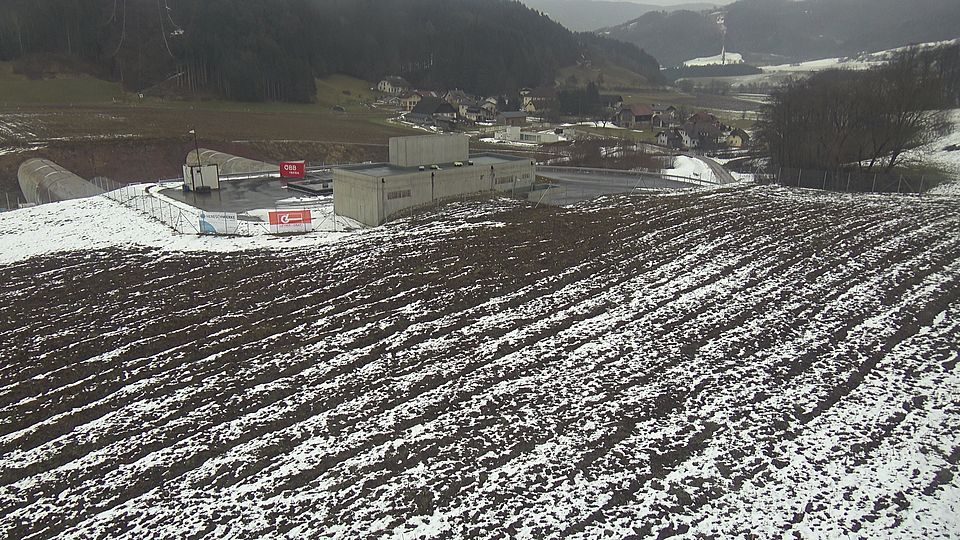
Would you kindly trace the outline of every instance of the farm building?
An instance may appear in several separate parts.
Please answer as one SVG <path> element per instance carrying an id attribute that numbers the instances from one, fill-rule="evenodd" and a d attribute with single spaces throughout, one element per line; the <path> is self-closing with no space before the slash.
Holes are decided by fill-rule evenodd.
<path id="1" fill-rule="evenodd" d="M 470 156 L 468 146 L 469 138 L 464 135 L 428 135 L 424 136 L 391 138 L 389 146 L 389 163 L 365 164 L 341 167 L 334 170 L 334 202 L 337 214 L 348 217 L 369 226 L 377 226 L 405 210 L 463 196 L 489 192 L 507 192 L 531 186 L 535 178 L 535 165 L 526 158 L 485 153 Z"/>
<path id="2" fill-rule="evenodd" d="M 524 111 L 506 111 L 500 113 L 497 117 L 497 124 L 511 126 L 522 126 L 526 124 L 527 118 L 527 113 Z"/>
<path id="3" fill-rule="evenodd" d="M 651 106 L 643 104 L 635 104 L 631 105 L 624 105 L 616 115 L 616 124 L 621 127 L 632 128 L 639 126 L 642 124 L 652 122 L 654 111 Z"/>

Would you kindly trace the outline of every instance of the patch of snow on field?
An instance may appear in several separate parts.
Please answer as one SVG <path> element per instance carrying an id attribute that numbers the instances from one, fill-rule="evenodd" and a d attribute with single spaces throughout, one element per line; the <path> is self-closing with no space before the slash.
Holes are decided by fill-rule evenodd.
<path id="1" fill-rule="evenodd" d="M 760 69 L 766 72 L 813 72 L 831 69 L 840 69 L 863 70 L 869 69 L 881 65 L 884 61 L 873 61 L 834 57 L 814 60 L 790 64 L 786 64 L 770 66 L 761 66 Z"/>
<path id="2" fill-rule="evenodd" d="M 130 208 L 105 197 L 94 197 L 40 205 L 35 207 L 0 213 L 0 264 L 8 264 L 41 255 L 47 255 L 59 252 L 131 247 L 149 247 L 172 251 L 199 251 L 226 252 L 277 247 L 300 247 L 326 244 L 349 236 L 354 233 L 327 230 L 296 236 L 281 237 L 264 235 L 247 237 L 215 237 L 178 234 L 168 227 Z M 322 222 L 331 222 L 330 215 L 322 214 L 314 217 Z"/>
<path id="3" fill-rule="evenodd" d="M 724 54 L 720 54 L 708 57 L 702 57 L 688 60 L 683 63 L 684 66 L 694 67 L 699 66 L 722 65 L 743 64 L 743 56 L 739 53 L 731 52 L 727 52 Z"/>
<path id="4" fill-rule="evenodd" d="M 699 179 L 706 182 L 715 182 L 718 180 L 714 176 L 713 172 L 707 164 L 701 160 L 692 157 L 680 155 L 675 157 L 672 168 L 663 170 L 663 174 L 673 175 L 688 178 Z"/>
<path id="5" fill-rule="evenodd" d="M 912 153 L 913 157 L 919 158 L 924 164 L 931 165 L 943 171 L 955 179 L 951 182 L 942 184 L 931 189 L 928 193 L 942 195 L 960 195 L 960 109 L 954 109 L 948 113 L 948 120 L 952 125 L 945 136 Z"/>
<path id="6" fill-rule="evenodd" d="M 36 137 L 35 128 L 38 116 L 34 114 L 14 113 L 0 114 L 0 141 L 7 140 L 28 140 Z"/>
<path id="7" fill-rule="evenodd" d="M 23 153 L 27 153 L 37 151 L 46 148 L 46 146 L 41 144 L 31 144 L 31 145 L 16 147 L 8 147 L 0 146 L 0 156 L 11 154 Z"/>
<path id="8" fill-rule="evenodd" d="M 481 138 L 480 142 L 488 144 L 492 144 L 525 148 L 532 148 L 540 146 L 536 143 L 516 141 L 511 141 L 499 139 L 495 137 L 487 137 L 485 138 Z"/>
<path id="9" fill-rule="evenodd" d="M 598 128 L 602 128 L 624 130 L 629 129 L 619 126 L 612 122 L 596 121 L 584 121 L 574 124 L 566 124 L 560 127 L 573 126 L 581 126 Z"/>

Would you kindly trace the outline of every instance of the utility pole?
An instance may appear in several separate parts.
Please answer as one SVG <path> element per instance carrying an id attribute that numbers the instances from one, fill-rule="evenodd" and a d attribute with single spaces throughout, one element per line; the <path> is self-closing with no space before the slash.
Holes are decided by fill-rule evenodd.
<path id="1" fill-rule="evenodd" d="M 195 143 L 195 147 L 197 162 L 197 167 L 201 166 L 201 159 L 199 151 L 199 147 L 198 143 L 197 134 L 195 129 L 191 129 L 189 132 L 193 137 Z"/>

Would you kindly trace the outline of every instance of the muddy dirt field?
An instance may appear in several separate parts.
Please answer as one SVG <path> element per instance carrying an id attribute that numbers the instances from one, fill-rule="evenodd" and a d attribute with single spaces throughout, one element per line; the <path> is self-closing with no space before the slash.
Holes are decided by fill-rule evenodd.
<path id="1" fill-rule="evenodd" d="M 0 536 L 8 538 L 804 538 L 955 538 L 960 527 L 960 369 L 960 200 L 804 194 L 773 187 L 740 187 L 706 192 L 607 199 L 570 209 L 535 209 L 516 203 L 467 203 L 314 248 L 211 254 L 132 249 L 61 253 L 6 265 L 0 287 Z"/>

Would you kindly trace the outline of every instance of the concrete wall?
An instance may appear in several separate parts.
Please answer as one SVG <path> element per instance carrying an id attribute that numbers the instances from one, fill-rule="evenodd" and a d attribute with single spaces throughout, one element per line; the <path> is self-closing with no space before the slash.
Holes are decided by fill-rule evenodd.
<path id="1" fill-rule="evenodd" d="M 469 152 L 469 136 L 456 134 L 449 135 L 432 135 L 408 137 L 397 137 L 389 139 L 389 147 L 390 163 L 399 167 L 413 167 L 424 165 L 451 163 L 457 161 L 467 161 Z"/>
<path id="2" fill-rule="evenodd" d="M 334 205 L 336 214 L 350 218 L 369 226 L 375 226 L 383 223 L 382 197 L 379 178 L 372 177 L 343 169 L 334 169 Z"/>
<path id="3" fill-rule="evenodd" d="M 51 161 L 43 159 L 32 159 L 25 161 L 18 169 L 18 182 L 27 202 L 37 204 L 96 196 L 103 193 L 102 189 Z"/>
<path id="4" fill-rule="evenodd" d="M 275 173 L 279 174 L 279 165 L 249 159 L 212 150 L 201 148 L 200 155 L 203 165 L 208 165 L 217 164 L 220 169 L 220 175 L 228 175 L 248 173 Z M 197 165 L 196 151 L 191 151 L 187 154 L 186 163 L 192 165 Z"/>
<path id="5" fill-rule="evenodd" d="M 488 192 L 509 192 L 531 186 L 535 180 L 534 166 L 528 161 L 521 160 L 501 163 L 491 166 L 477 165 L 451 168 L 438 171 L 426 170 L 382 177 L 371 177 L 360 171 L 341 169 L 334 169 L 334 202 L 337 214 L 351 218 L 369 226 L 380 225 L 402 211 L 457 197 Z"/>

